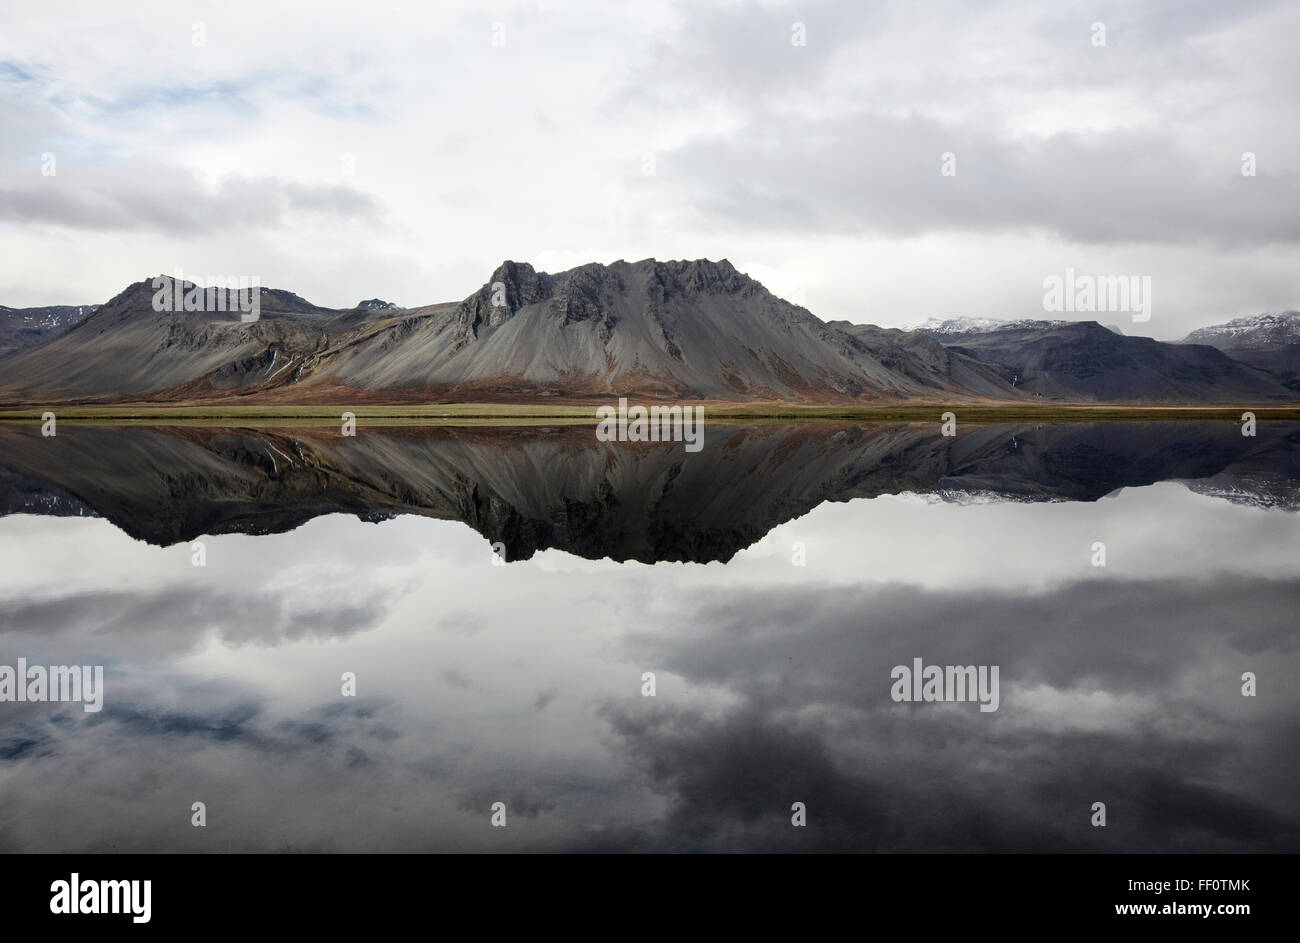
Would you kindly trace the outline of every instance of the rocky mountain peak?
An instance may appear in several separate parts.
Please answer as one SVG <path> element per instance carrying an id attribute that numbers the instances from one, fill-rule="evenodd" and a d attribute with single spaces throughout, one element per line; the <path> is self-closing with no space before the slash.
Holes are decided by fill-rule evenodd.
<path id="1" fill-rule="evenodd" d="M 531 264 L 506 260 L 495 270 L 487 283 L 461 304 L 472 314 L 484 316 L 485 321 L 495 318 L 495 323 L 499 323 L 524 306 L 546 300 L 554 291 L 554 279 L 546 273 L 538 273 Z"/>
<path id="2" fill-rule="evenodd" d="M 753 289 L 758 284 L 748 277 L 739 273 L 729 261 L 725 259 L 715 262 L 706 259 L 659 261 L 651 259 L 637 265 L 648 265 L 651 271 L 651 293 L 665 298 L 674 294 L 685 296 L 701 294 L 728 294 L 741 293 Z"/>
<path id="3" fill-rule="evenodd" d="M 627 291 L 627 284 L 621 276 L 618 263 L 608 266 L 597 263 L 591 263 L 567 271 L 556 277 L 556 290 L 549 307 L 550 313 L 565 325 L 582 321 L 597 321 L 606 318 L 615 298 Z"/>
<path id="4" fill-rule="evenodd" d="M 458 350 L 477 339 L 483 331 L 498 327 L 525 306 L 546 300 L 554 293 L 554 278 L 548 274 L 537 272 L 531 264 L 505 260 L 498 266 L 487 283 L 461 303 L 456 310 L 452 349 Z"/>

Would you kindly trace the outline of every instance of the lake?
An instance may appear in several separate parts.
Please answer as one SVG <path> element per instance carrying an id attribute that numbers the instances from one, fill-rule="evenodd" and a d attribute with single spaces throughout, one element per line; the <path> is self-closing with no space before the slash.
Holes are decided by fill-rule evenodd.
<path id="1" fill-rule="evenodd" d="M 699 453 L 675 443 L 598 442 L 591 427 L 400 427 L 247 429 L 63 424 L 47 439 L 36 425 L 0 424 L 0 665 L 103 666 L 102 710 L 48 699 L 0 702 L 0 850 L 9 852 L 444 851 L 1300 851 L 1299 743 L 1300 423 L 1261 422 L 1252 438 L 1230 423 L 1167 422 L 968 426 L 945 438 L 936 424 L 708 424 Z M 948 667 L 997 668 L 998 700 L 956 697 Z M 942 676 L 925 694 L 921 676 L 930 665 Z"/>

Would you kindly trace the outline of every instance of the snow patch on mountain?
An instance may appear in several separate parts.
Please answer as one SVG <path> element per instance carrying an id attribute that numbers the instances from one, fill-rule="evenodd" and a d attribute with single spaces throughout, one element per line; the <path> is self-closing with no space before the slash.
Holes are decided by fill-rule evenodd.
<path id="1" fill-rule="evenodd" d="M 1009 320 L 980 317 L 960 317 L 944 319 L 932 317 L 915 326 L 911 330 L 929 334 L 951 335 L 977 333 L 1014 329 L 1057 327 L 1073 322 L 1061 321 L 1026 319 Z"/>
<path id="2" fill-rule="evenodd" d="M 1279 347 L 1288 344 L 1300 343 L 1300 310 L 1274 313 L 1266 313 L 1234 319 L 1224 324 L 1214 325 L 1194 330 L 1178 342 L 1184 344 L 1205 344 L 1216 347 L 1237 349 L 1248 348 Z"/>

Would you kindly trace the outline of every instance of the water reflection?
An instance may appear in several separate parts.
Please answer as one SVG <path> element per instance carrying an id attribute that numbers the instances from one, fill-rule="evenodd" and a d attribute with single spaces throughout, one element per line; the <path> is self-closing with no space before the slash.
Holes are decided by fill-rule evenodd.
<path id="1" fill-rule="evenodd" d="M 0 520 L 0 658 L 106 665 L 105 706 L 0 703 L 0 848 L 7 851 L 694 850 L 1300 850 L 1295 744 L 1300 728 L 1294 613 L 1300 609 L 1296 426 L 1264 423 L 1253 441 L 1230 425 L 1170 424 L 977 428 L 953 441 L 916 427 L 709 427 L 704 452 L 594 444 L 588 430 L 393 430 L 342 440 L 324 432 L 62 428 L 54 441 L 21 429 L 0 429 L 0 489 L 10 514 Z M 919 656 L 931 663 L 1001 665 L 1001 708 L 992 714 L 969 704 L 894 704 L 889 669 Z M 484 538 L 506 541 L 513 564 L 494 567 Z M 188 540 L 203 536 L 208 566 L 192 567 Z M 1089 826 L 1094 801 L 1107 802 L 1109 826 Z M 192 802 L 208 804 L 208 827 L 190 826 Z M 1258 673 L 1258 697 L 1241 696 L 1242 672 Z M 356 673 L 358 697 L 340 697 L 341 673 Z M 490 806 L 507 803 L 508 827 L 490 827 Z M 790 826 L 794 801 L 808 806 L 808 827 Z M 1094 541 L 1107 543 L 1108 566 L 1091 566 Z M 641 697 L 643 672 L 656 672 L 657 696 Z"/>
<path id="2" fill-rule="evenodd" d="M 973 426 L 954 439 L 940 435 L 935 425 L 711 425 L 701 453 L 686 453 L 680 444 L 600 443 L 587 426 L 550 429 L 462 428 L 377 428 L 349 438 L 332 429 L 286 432 L 195 427 L 143 428 L 65 427 L 55 438 L 42 438 L 35 426 L 0 427 L 0 511 L 104 516 L 134 537 L 165 546 L 206 534 L 284 532 L 320 515 L 345 512 L 373 521 L 403 513 L 460 521 L 507 549 L 507 560 L 527 559 L 540 550 L 556 548 L 591 559 L 724 562 L 774 528 L 822 504 L 906 492 L 933 495 L 945 500 L 1092 501 L 1125 487 L 1172 479 L 1232 500 L 1295 510 L 1300 504 L 1300 423 L 1262 423 L 1256 437 L 1243 437 L 1231 423 L 1099 423 L 1031 426 Z"/>

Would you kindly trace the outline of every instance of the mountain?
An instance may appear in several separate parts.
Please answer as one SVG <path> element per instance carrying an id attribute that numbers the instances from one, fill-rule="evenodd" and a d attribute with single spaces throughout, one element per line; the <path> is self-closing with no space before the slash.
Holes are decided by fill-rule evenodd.
<path id="1" fill-rule="evenodd" d="M 374 297 L 347 311 L 320 307 L 287 290 L 258 288 L 259 318 L 244 322 L 231 292 L 208 288 L 196 310 L 155 310 L 155 280 L 170 295 L 174 282 L 167 276 L 135 283 L 76 324 L 0 360 L 0 403 L 46 405 L 62 402 L 218 402 L 236 397 L 283 404 L 336 403 L 606 401 L 623 395 L 645 399 L 830 404 L 1036 400 L 1133 403 L 1293 403 L 1300 385 L 1288 390 L 1287 375 L 1239 362 L 1213 346 L 1165 343 L 1123 335 L 1092 322 L 950 318 L 910 332 L 822 319 L 776 296 L 725 261 L 645 261 L 590 264 L 553 274 L 508 260 L 466 299 L 405 309 Z"/>
<path id="2" fill-rule="evenodd" d="M 99 305 L 33 307 L 16 309 L 0 305 L 0 359 L 17 350 L 39 344 L 79 323 L 95 311 Z"/>
<path id="3" fill-rule="evenodd" d="M 0 423 L 0 514 L 97 515 L 150 544 L 173 545 L 208 533 L 283 533 L 323 514 L 348 513 L 373 522 L 406 513 L 462 522 L 491 542 L 505 544 L 507 561 L 523 560 L 551 547 L 591 559 L 722 562 L 820 504 L 909 492 L 947 503 L 1095 501 L 1120 489 L 1173 479 L 1215 498 L 1291 510 L 1300 506 L 1300 423 L 1262 422 L 1255 437 L 1244 437 L 1232 422 L 1166 422 L 1162 423 L 1067 423 L 969 426 L 950 439 L 933 424 L 860 425 L 828 423 L 711 425 L 698 454 L 669 443 L 622 445 L 597 441 L 587 427 L 370 427 L 357 437 L 339 436 L 336 429 L 256 430 L 203 426 L 129 427 L 69 426 L 47 440 L 36 425 Z"/>
<path id="4" fill-rule="evenodd" d="M 155 311 L 152 279 L 133 284 L 69 330 L 36 347 L 20 351 L 0 364 L 0 389 L 11 391 L 5 400 L 147 398 L 163 390 L 179 396 L 186 391 L 228 391 L 251 385 L 265 385 L 310 353 L 328 346 L 332 326 L 342 327 L 341 312 L 318 308 L 291 292 L 260 288 L 260 321 L 241 323 L 238 307 L 229 294 L 214 289 L 208 292 L 208 307 L 216 307 L 215 298 L 221 294 L 224 312 Z M 173 280 L 162 276 L 162 283 L 170 288 Z"/>
<path id="5" fill-rule="evenodd" d="M 1288 311 L 1279 313 L 1268 313 L 1234 319 L 1226 323 L 1197 329 L 1176 343 L 1209 345 L 1224 352 L 1233 358 L 1268 372 L 1293 391 L 1300 391 L 1300 311 Z"/>
<path id="6" fill-rule="evenodd" d="M 1094 321 L 1077 322 L 1034 320 L 1006 322 L 996 326 L 959 320 L 942 322 L 924 331 L 953 350 L 997 370 L 1017 390 L 1050 400 L 1126 403 L 1261 403 L 1294 401 L 1294 394 L 1266 372 L 1236 360 L 1214 347 L 1194 344 L 1168 344 L 1144 337 L 1123 335 Z"/>
<path id="7" fill-rule="evenodd" d="M 970 317 L 960 317 L 947 319 L 929 318 L 911 329 L 936 337 L 946 343 L 956 342 L 966 335 L 1016 328 L 1020 329 L 1058 327 L 1075 322 L 1059 320 L 1055 321 L 1027 319 L 1012 320 Z M 1118 324 L 1104 325 L 1106 329 L 1123 336 L 1125 333 Z"/>
<path id="8" fill-rule="evenodd" d="M 1300 311 L 1288 311 L 1279 313 L 1267 313 L 1234 319 L 1227 323 L 1196 329 L 1178 342 L 1182 344 L 1200 344 L 1209 345 L 1225 351 L 1239 351 L 1273 349 L 1300 343 Z"/>
<path id="9" fill-rule="evenodd" d="M 455 306 L 372 326 L 370 334 L 354 337 L 320 373 L 320 377 L 364 390 L 414 388 L 449 398 L 545 396 L 584 397 L 633 393 L 648 397 L 811 402 L 871 401 L 944 394 L 1005 394 L 1005 386 L 980 366 L 953 371 L 941 345 L 899 344 L 891 337 L 844 332 L 774 295 L 726 261 L 647 261 L 589 264 L 550 276 L 525 263 L 505 262 L 477 292 Z"/>
<path id="10" fill-rule="evenodd" d="M 26 402 L 113 397 L 173 401 L 256 393 L 300 401 L 469 400 L 637 396 L 741 401 L 862 402 L 968 396 L 1017 396 L 993 371 L 924 337 L 877 329 L 840 330 L 774 295 L 726 261 L 647 261 L 592 264 L 551 275 L 524 263 L 504 262 L 481 288 L 463 301 L 404 310 L 364 304 L 349 312 L 318 308 L 287 292 L 261 288 L 261 320 L 243 324 L 236 313 L 154 311 L 149 282 L 132 285 L 73 330 L 0 366 L 0 390 L 5 400 Z"/>
<path id="11" fill-rule="evenodd" d="M 387 310 L 399 310 L 401 306 L 376 298 L 362 301 L 357 306 L 356 310 L 364 311 Z"/>
<path id="12" fill-rule="evenodd" d="M 933 318 L 926 319 L 911 330 L 923 333 L 945 342 L 971 334 L 1002 330 L 1012 328 L 1054 326 L 1070 323 L 1063 321 L 1047 321 L 1027 319 L 1011 320 L 975 317 L 959 317 L 947 319 Z"/>
<path id="13" fill-rule="evenodd" d="M 850 323 L 846 321 L 830 321 L 827 326 L 853 338 L 884 366 L 904 373 L 920 383 L 935 383 L 934 377 L 946 376 L 960 388 L 982 396 L 1003 399 L 1022 398 L 998 373 L 997 369 L 944 345 L 926 333 Z"/>

